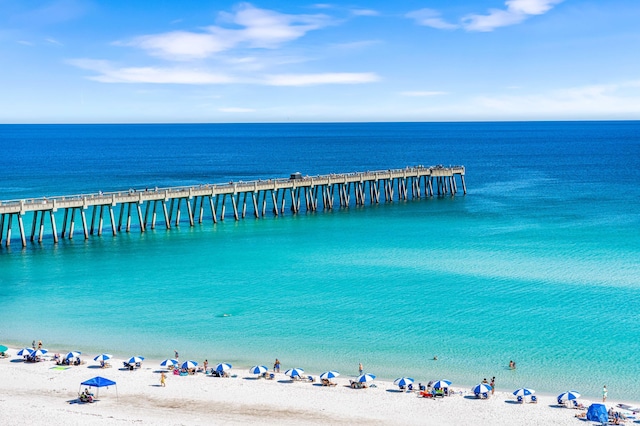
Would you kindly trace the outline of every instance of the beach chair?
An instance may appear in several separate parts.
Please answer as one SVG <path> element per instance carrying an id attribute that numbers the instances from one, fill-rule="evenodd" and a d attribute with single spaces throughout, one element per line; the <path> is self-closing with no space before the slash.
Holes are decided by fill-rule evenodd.
<path id="1" fill-rule="evenodd" d="M 445 394 L 445 391 L 442 389 L 436 389 L 433 394 L 434 398 L 435 398 L 439 397 L 444 398 Z"/>
<path id="2" fill-rule="evenodd" d="M 532 403 L 537 403 L 538 401 L 537 396 L 533 395 L 532 394 L 530 401 Z"/>
<path id="3" fill-rule="evenodd" d="M 310 375 L 307 377 L 308 381 L 313 382 L 315 382 L 315 378 L 312 376 Z"/>
<path id="4" fill-rule="evenodd" d="M 517 396 L 517 402 L 520 403 L 524 403 L 524 400 L 522 396 Z"/>
<path id="5" fill-rule="evenodd" d="M 428 392 L 425 390 L 421 391 L 420 391 L 419 395 L 422 397 L 427 398 L 432 398 L 434 397 L 433 393 L 429 392 Z"/>
<path id="6" fill-rule="evenodd" d="M 414 391 L 413 390 L 413 384 L 409 384 L 407 387 L 407 391 L 410 392 Z"/>
<path id="7" fill-rule="evenodd" d="M 426 386 L 421 383 L 417 384 L 419 385 L 419 390 L 422 391 L 426 391 Z"/>
<path id="8" fill-rule="evenodd" d="M 486 393 L 482 393 L 482 397 L 483 399 L 487 399 L 489 398 L 489 394 L 485 392 Z"/>

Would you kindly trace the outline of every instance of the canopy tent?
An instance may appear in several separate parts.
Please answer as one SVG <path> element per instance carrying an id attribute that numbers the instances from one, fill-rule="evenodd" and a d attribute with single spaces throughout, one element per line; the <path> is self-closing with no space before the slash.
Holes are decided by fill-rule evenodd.
<path id="1" fill-rule="evenodd" d="M 116 390 L 116 396 L 118 399 L 117 386 L 116 382 L 99 376 L 90 379 L 85 381 L 80 384 L 80 388 L 83 386 L 94 387 L 98 388 L 97 394 L 99 394 L 99 388 L 104 387 L 114 386 L 115 384 Z M 97 400 L 98 395 L 96 395 Z M 80 389 L 79 392 L 80 394 Z"/>
<path id="2" fill-rule="evenodd" d="M 603 424 L 607 423 L 609 419 L 607 410 L 605 404 L 593 404 L 588 408 L 587 415 L 587 420 L 592 421 L 598 422 Z"/>

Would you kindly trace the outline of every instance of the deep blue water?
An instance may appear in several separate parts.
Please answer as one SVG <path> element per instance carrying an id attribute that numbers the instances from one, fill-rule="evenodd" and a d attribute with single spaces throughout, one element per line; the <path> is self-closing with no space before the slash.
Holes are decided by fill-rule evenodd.
<path id="1" fill-rule="evenodd" d="M 285 367 L 300 366 L 314 372 L 334 367 L 349 375 L 361 360 L 369 371 L 387 379 L 407 374 L 421 380 L 447 378 L 468 386 L 495 374 L 498 388 L 529 386 L 547 393 L 575 388 L 595 397 L 605 382 L 612 398 L 640 399 L 638 355 L 640 266 L 640 122 L 533 122 L 529 123 L 420 123 L 129 125 L 0 125 L 0 200 L 83 193 L 284 177 L 295 171 L 311 175 L 441 164 L 465 166 L 468 194 L 314 213 L 233 221 L 232 216 L 214 226 L 210 220 L 191 228 L 184 221 L 178 229 L 93 237 L 86 243 L 79 235 L 54 246 L 50 238 L 22 249 L 18 241 L 0 251 L 0 343 L 25 345 L 38 338 L 51 347 L 163 358 L 179 348 L 182 357 L 226 361 L 245 366 L 281 359 Z M 37 313 L 38 322 L 24 320 L 25 309 Z M 505 369 L 510 358 L 519 362 L 516 372 Z"/>

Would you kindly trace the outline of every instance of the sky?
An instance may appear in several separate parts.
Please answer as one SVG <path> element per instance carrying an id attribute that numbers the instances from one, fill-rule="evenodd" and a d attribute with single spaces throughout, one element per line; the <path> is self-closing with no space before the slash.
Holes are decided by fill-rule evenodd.
<path id="1" fill-rule="evenodd" d="M 638 120 L 640 111 L 640 0 L 381 0 L 317 3 L 292 0 L 229 1 L 41 0 L 0 0 L 0 123 L 325 122 L 573 120 Z"/>

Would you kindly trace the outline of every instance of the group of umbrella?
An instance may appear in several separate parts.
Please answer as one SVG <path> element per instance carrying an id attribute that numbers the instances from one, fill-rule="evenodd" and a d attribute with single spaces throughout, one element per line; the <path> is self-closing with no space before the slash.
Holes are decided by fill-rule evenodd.
<path id="1" fill-rule="evenodd" d="M 160 364 L 160 366 L 171 368 L 179 368 L 187 370 L 196 369 L 199 363 L 192 360 L 185 361 L 181 363 L 176 359 L 165 359 Z M 17 356 L 30 357 L 39 357 L 47 353 L 48 349 L 41 349 L 23 348 L 17 352 Z M 579 392 L 575 391 L 567 391 L 557 396 L 557 400 L 559 404 L 569 401 L 577 400 L 581 396 Z M 488 394 L 492 391 L 492 387 L 488 384 L 484 383 L 480 383 L 470 390 L 476 395 Z M 402 389 L 409 388 L 413 385 L 415 379 L 408 377 L 401 377 L 396 379 L 393 383 Z M 284 374 L 294 379 L 304 379 L 304 370 L 301 368 L 294 368 L 286 370 Z M 519 388 L 512 393 L 517 397 L 531 397 L 536 391 L 528 388 Z M 263 365 L 255 365 L 249 369 L 249 373 L 257 375 L 263 375 L 269 371 L 267 367 Z M 365 373 L 358 376 L 355 381 L 361 383 L 368 383 L 376 380 L 376 375 Z M 438 380 L 431 384 L 432 388 L 437 389 L 448 389 L 452 382 L 448 380 Z M 231 369 L 232 365 L 228 363 L 220 363 L 211 369 L 211 372 L 223 373 Z M 338 371 L 330 370 L 323 373 L 319 376 L 321 380 L 330 380 L 341 375 Z M 94 357 L 94 360 L 102 363 L 107 361 L 113 357 L 111 354 L 103 353 Z M 132 365 L 140 364 L 145 358 L 141 356 L 132 356 L 125 363 Z M 69 360 L 77 358 L 81 355 L 81 351 L 71 351 L 64 356 L 64 359 Z"/>

